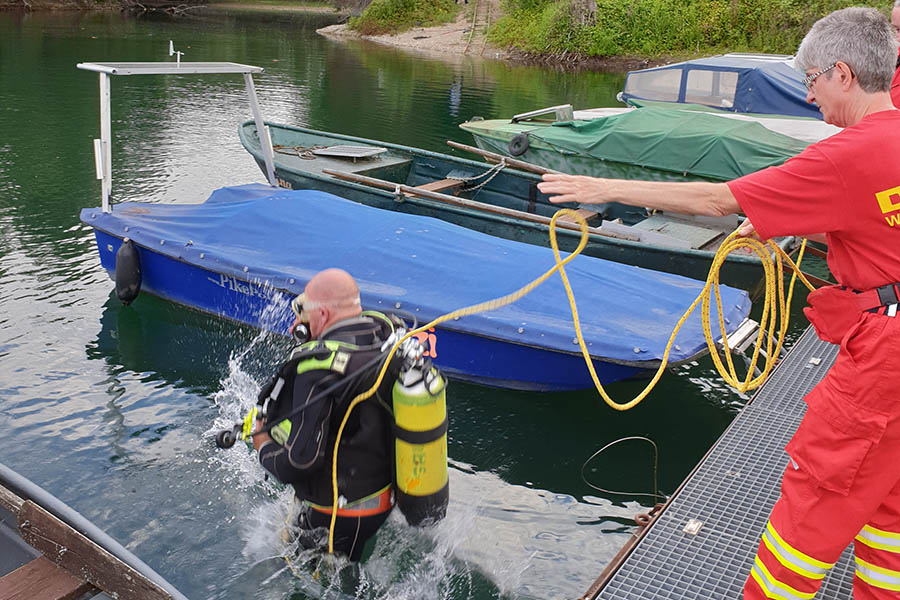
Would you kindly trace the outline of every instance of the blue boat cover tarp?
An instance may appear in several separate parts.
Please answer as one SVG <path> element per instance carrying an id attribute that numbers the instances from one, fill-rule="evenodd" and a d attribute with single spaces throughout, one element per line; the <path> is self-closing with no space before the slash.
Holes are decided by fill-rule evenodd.
<path id="1" fill-rule="evenodd" d="M 622 99 L 627 103 L 630 98 L 703 104 L 732 112 L 769 114 L 823 119 L 817 105 L 806 102 L 807 91 L 802 82 L 802 75 L 788 63 L 787 57 L 754 58 L 753 56 L 723 55 L 692 60 L 628 73 Z M 734 73 L 737 77 L 735 86 L 733 78 L 721 77 L 722 73 Z M 713 73 L 719 73 L 720 77 L 714 78 Z M 668 94 L 677 93 L 677 98 Z"/>
<path id="2" fill-rule="evenodd" d="M 131 238 L 138 246 L 242 280 L 264 282 L 295 295 L 315 273 L 329 267 L 341 267 L 357 278 L 364 307 L 387 310 L 398 305 L 425 322 L 455 309 L 503 296 L 525 285 L 555 264 L 551 249 L 497 238 L 436 219 L 366 207 L 324 192 L 305 190 L 293 191 L 255 184 L 218 189 L 204 204 L 167 204 L 121 203 L 109 215 L 92 208 L 82 211 L 82 220 L 114 236 Z M 700 281 L 579 255 L 567 268 L 578 305 L 584 335 L 593 357 L 631 364 L 660 360 L 674 326 L 703 287 Z M 577 354 L 568 300 L 561 279 L 556 275 L 511 306 L 445 323 L 442 327 L 494 339 Z M 670 355 L 673 361 L 689 358 L 705 347 L 698 308 L 684 326 Z M 751 304 L 745 291 L 722 287 L 723 309 L 733 331 L 748 313 Z"/>

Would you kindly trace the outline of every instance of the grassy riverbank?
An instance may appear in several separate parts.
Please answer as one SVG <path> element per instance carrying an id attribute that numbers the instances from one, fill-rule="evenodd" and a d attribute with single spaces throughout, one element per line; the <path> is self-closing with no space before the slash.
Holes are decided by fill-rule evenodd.
<path id="1" fill-rule="evenodd" d="M 441 25 L 455 20 L 459 11 L 459 7 L 454 0 L 373 0 L 359 17 L 351 19 L 349 23 L 350 28 L 362 35 L 379 35 L 404 31 L 416 27 L 427 27 Z"/>
<path id="2" fill-rule="evenodd" d="M 489 39 L 497 46 L 539 56 L 565 56 L 598 57 L 625 55 L 657 56 L 662 55 L 709 54 L 721 51 L 748 51 L 793 54 L 803 36 L 817 19 L 836 9 L 854 5 L 872 6 L 886 11 L 892 3 L 882 0 L 680 0 L 596 0 L 596 11 L 585 10 L 584 0 L 505 0 L 506 13 L 491 30 Z"/>

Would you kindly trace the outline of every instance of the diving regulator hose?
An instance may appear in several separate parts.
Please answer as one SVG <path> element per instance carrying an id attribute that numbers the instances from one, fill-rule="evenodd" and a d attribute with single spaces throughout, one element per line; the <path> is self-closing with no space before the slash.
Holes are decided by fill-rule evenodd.
<path id="1" fill-rule="evenodd" d="M 522 298 L 558 271 L 565 287 L 578 343 L 596 389 L 605 402 L 613 409 L 621 411 L 629 410 L 641 402 L 652 390 L 666 369 L 670 352 L 678 332 L 697 305 L 701 304 L 703 329 L 709 351 L 718 372 L 727 383 L 742 393 L 760 387 L 774 367 L 789 325 L 789 311 L 795 283 L 798 277 L 811 292 L 814 288 L 798 268 L 803 256 L 806 239 L 801 246 L 796 264 L 785 251 L 773 242 L 738 236 L 736 231 L 730 234 L 716 252 L 704 287 L 676 325 L 668 341 L 657 371 L 643 391 L 628 402 L 616 402 L 605 391 L 595 371 L 582 332 L 576 304 L 565 266 L 584 250 L 589 239 L 589 230 L 586 220 L 573 209 L 560 209 L 553 215 L 549 228 L 549 236 L 556 264 L 540 276 L 516 291 L 505 296 L 452 311 L 406 333 L 393 344 L 383 362 L 373 385 L 350 402 L 339 427 L 334 447 L 331 473 L 333 502 L 329 533 L 328 552 L 333 553 L 334 532 L 338 508 L 337 469 L 339 443 L 352 410 L 359 404 L 372 396 L 380 386 L 395 352 L 407 339 L 447 321 L 499 308 Z M 765 272 L 765 297 L 753 354 L 745 376 L 742 381 L 737 373 L 728 346 L 720 293 L 719 271 L 730 253 L 747 248 L 760 257 Z M 557 221 L 564 216 L 577 222 L 580 229 L 580 243 L 565 259 L 560 256 L 556 232 Z M 711 330 L 709 309 L 714 292 L 726 366 L 722 360 Z M 765 343 L 765 364 L 759 375 L 753 377 L 761 349 Z M 786 294 L 783 279 L 785 262 L 794 271 Z M 253 423 L 249 418 L 244 423 Z"/>

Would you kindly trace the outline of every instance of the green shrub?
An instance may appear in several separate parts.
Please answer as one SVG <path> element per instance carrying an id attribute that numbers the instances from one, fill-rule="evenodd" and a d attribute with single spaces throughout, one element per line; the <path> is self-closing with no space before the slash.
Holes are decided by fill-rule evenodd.
<path id="1" fill-rule="evenodd" d="M 490 40 L 498 46 L 545 54 L 573 52 L 587 56 L 602 56 L 635 54 L 650 55 L 697 53 L 706 54 L 717 51 L 755 51 L 793 54 L 811 24 L 831 11 L 853 5 L 865 5 L 885 9 L 891 4 L 882 0 L 596 0 L 597 9 L 594 22 L 583 25 L 574 23 L 571 17 L 570 0 L 505 0 L 506 15 L 495 24 L 490 33 Z"/>
<path id="2" fill-rule="evenodd" d="M 452 21 L 456 18 L 459 8 L 454 0 L 373 0 L 360 16 L 350 20 L 348 27 L 364 35 L 376 35 L 388 33 L 396 33 L 410 29 L 417 26 L 432 26 Z"/>

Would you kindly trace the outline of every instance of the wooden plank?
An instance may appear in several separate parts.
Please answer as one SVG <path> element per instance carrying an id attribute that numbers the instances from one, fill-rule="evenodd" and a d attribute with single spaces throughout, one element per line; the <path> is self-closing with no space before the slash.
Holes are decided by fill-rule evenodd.
<path id="1" fill-rule="evenodd" d="M 89 583 L 75 577 L 43 556 L 40 556 L 12 572 L 0 578 L 0 600 L 73 600 L 92 590 L 93 586 Z"/>
<path id="2" fill-rule="evenodd" d="M 27 500 L 18 514 L 18 525 L 20 534 L 25 541 L 41 552 L 54 563 L 81 577 L 119 600 L 172 600 L 170 595 L 157 585 L 74 529 L 32 502 Z"/>
<path id="3" fill-rule="evenodd" d="M 417 189 L 435 192 L 442 192 L 452 190 L 463 186 L 463 181 L 456 179 L 443 179 L 441 180 L 436 180 L 422 185 L 414 186 Z"/>
<path id="4" fill-rule="evenodd" d="M 0 486 L 0 506 L 14 514 L 17 514 L 21 507 L 24 501 L 21 498 L 5 487 Z"/>
<path id="5" fill-rule="evenodd" d="M 632 236 L 635 240 L 648 245 L 661 247 L 674 248 L 685 250 L 691 248 L 691 243 L 687 241 L 671 236 L 652 231 L 643 230 L 635 227 L 617 223 L 610 221 L 602 221 L 601 229 L 627 236 Z"/>
<path id="6" fill-rule="evenodd" d="M 598 211 L 586 208 L 580 208 L 575 211 L 578 215 L 582 217 L 586 222 L 590 222 L 590 220 L 598 217 Z M 577 223 L 576 219 L 573 215 L 565 215 L 561 216 L 559 220 L 562 220 L 573 223 Z"/>
<path id="7" fill-rule="evenodd" d="M 494 163 L 498 163 L 502 160 L 508 165 L 516 169 L 537 174 L 554 173 L 561 173 L 561 172 L 522 161 L 475 147 L 451 141 L 447 141 L 448 145 L 454 148 L 477 154 Z"/>

